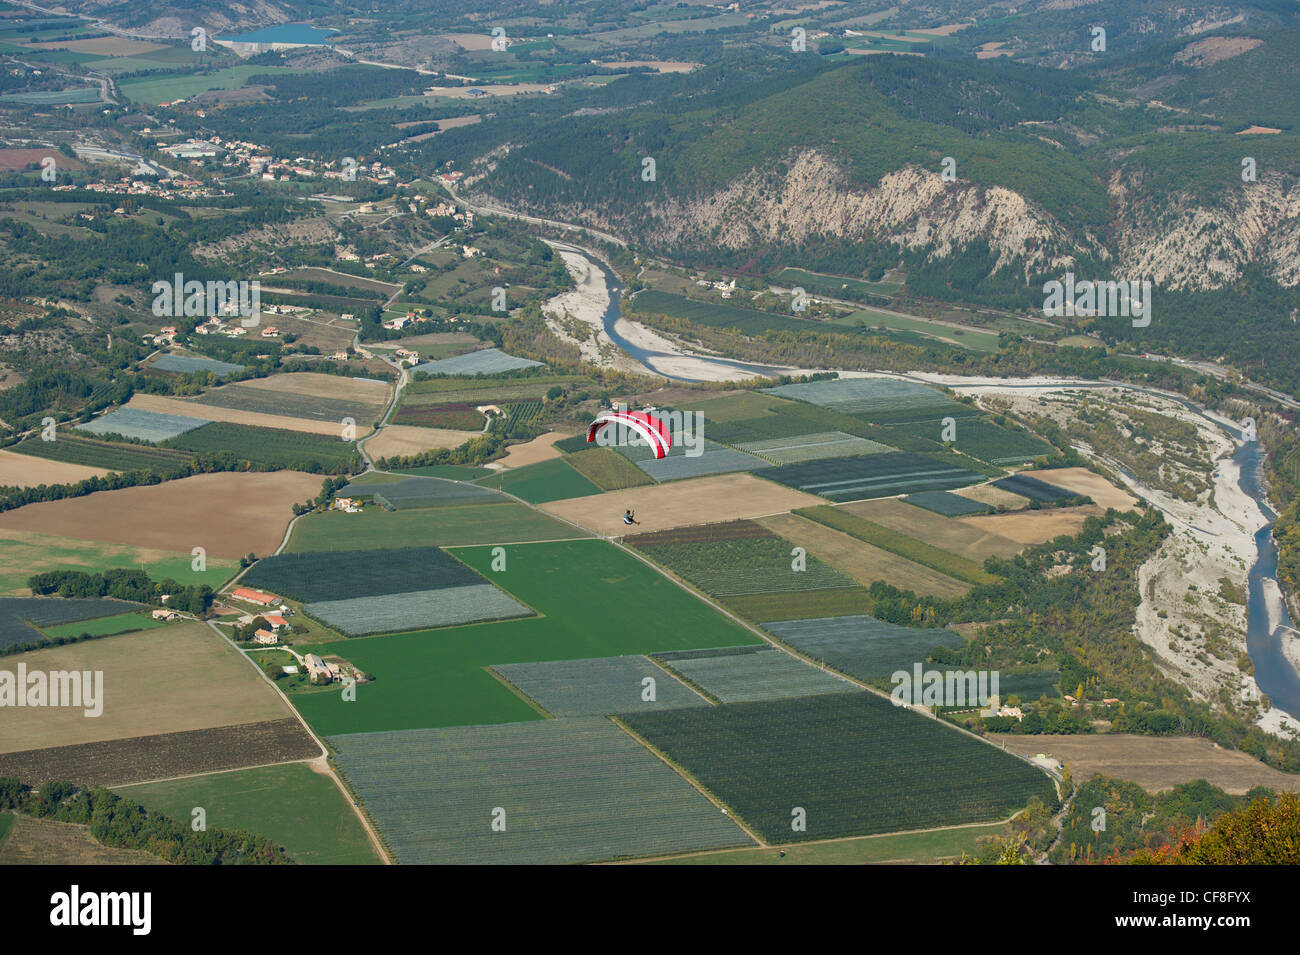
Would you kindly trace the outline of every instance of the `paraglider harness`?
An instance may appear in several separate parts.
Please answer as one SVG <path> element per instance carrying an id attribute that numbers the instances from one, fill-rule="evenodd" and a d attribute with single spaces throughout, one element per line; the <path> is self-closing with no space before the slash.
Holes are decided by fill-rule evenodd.
<path id="1" fill-rule="evenodd" d="M 623 516 L 623 521 L 625 525 L 631 525 L 639 523 L 635 519 L 633 510 L 628 509 Z"/>

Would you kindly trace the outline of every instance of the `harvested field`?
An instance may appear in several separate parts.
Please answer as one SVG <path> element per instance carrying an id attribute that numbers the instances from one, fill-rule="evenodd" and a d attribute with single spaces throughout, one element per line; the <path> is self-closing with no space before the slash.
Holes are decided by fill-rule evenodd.
<path id="1" fill-rule="evenodd" d="M 742 473 L 715 476 L 614 492 L 566 501 L 555 501 L 543 505 L 543 509 L 608 536 L 622 536 L 625 527 L 620 516 L 629 507 L 635 509 L 642 532 L 699 524 L 765 516 L 820 502 L 818 498 Z"/>
<path id="2" fill-rule="evenodd" d="M 391 399 L 392 385 L 383 380 L 315 372 L 295 372 L 275 374 L 238 383 L 246 388 L 284 395 L 307 398 L 340 399 L 359 404 L 383 407 Z"/>
<path id="3" fill-rule="evenodd" d="M 461 431 L 389 424 L 365 442 L 365 451 L 375 460 L 397 457 L 407 457 L 438 448 L 456 448 L 477 434 Z"/>
<path id="4" fill-rule="evenodd" d="M 638 534 L 626 538 L 625 542 L 634 547 L 645 549 L 664 545 L 710 541 L 723 541 L 768 538 L 773 537 L 773 531 L 758 522 L 747 520 L 739 520 L 718 524 L 702 525 L 666 531 Z"/>
<path id="5" fill-rule="evenodd" d="M 1085 520 L 1090 516 L 1104 516 L 1104 510 L 1096 505 L 1084 505 L 1075 507 L 958 518 L 954 520 L 973 528 L 1025 545 L 1040 544 L 1063 535 L 1076 536 L 1082 529 Z"/>
<path id="6" fill-rule="evenodd" d="M 707 706 L 709 702 L 642 654 L 591 659 L 496 665 L 491 669 L 554 717 L 596 716 L 629 711 L 653 710 L 686 706 Z M 646 679 L 653 680 L 653 699 L 647 699 Z"/>
<path id="7" fill-rule="evenodd" d="M 775 466 L 834 457 L 846 457 L 894 452 L 894 448 L 884 444 L 837 431 L 799 435 L 754 442 L 748 442 L 736 445 L 740 450 L 759 456 Z"/>
<path id="8" fill-rule="evenodd" d="M 101 492 L 85 497 L 31 504 L 0 514 L 0 531 L 21 530 L 188 553 L 196 546 L 203 546 L 210 556 L 236 559 L 250 552 L 264 554 L 277 549 L 291 516 L 291 504 L 314 498 L 320 492 L 321 476 L 289 471 L 254 473 L 211 473 L 159 484 Z"/>
<path id="9" fill-rule="evenodd" d="M 209 728 L 0 754 L 0 775 L 16 776 L 33 785 L 49 780 L 76 780 L 79 784 L 113 786 L 189 775 L 318 758 L 321 754 L 320 748 L 295 716 L 276 720 L 226 725 Z"/>
<path id="10" fill-rule="evenodd" d="M 994 507 L 1005 507 L 1009 509 L 1015 509 L 1025 507 L 1029 503 L 1028 499 L 990 484 L 982 484 L 953 490 L 953 494 L 959 496 Z"/>
<path id="11" fill-rule="evenodd" d="M 295 431 L 337 437 L 341 434 L 341 424 L 336 421 L 319 421 L 276 414 L 259 413 L 200 403 L 193 399 L 181 399 L 158 395 L 136 393 L 125 407 L 176 415 L 200 413 L 209 420 L 266 428 Z M 357 434 L 362 437 L 369 428 L 369 424 L 358 421 Z"/>
<path id="12" fill-rule="evenodd" d="M 506 455 L 497 462 L 508 468 L 519 468 L 560 457 L 561 451 L 554 446 L 556 441 L 566 437 L 564 433 L 551 431 L 545 433 L 530 441 L 508 446 Z"/>
<path id="13" fill-rule="evenodd" d="M 1048 736 L 1031 737 L 1009 734 L 991 734 L 987 737 L 1012 752 L 1032 757 L 1039 753 L 1045 753 L 1069 765 L 1073 777 L 1079 784 L 1098 774 L 1134 782 L 1151 792 L 1157 792 L 1199 779 L 1204 779 L 1234 795 L 1240 795 L 1259 785 L 1282 791 L 1300 789 L 1300 776 L 1281 772 L 1240 751 L 1223 749 L 1207 739 L 1196 737 L 1149 737 L 1128 735 Z"/>
<path id="14" fill-rule="evenodd" d="M 750 838 L 672 769 L 605 718 L 593 717 L 513 724 L 332 737 L 340 769 L 360 797 L 401 864 L 545 864 L 589 862 L 689 850 L 750 844 Z M 505 831 L 492 831 L 494 806 L 504 811 Z"/>
<path id="15" fill-rule="evenodd" d="M 148 411 L 138 408 L 122 407 L 87 423 L 76 426 L 78 430 L 97 436 L 116 435 L 156 443 L 178 436 L 210 423 L 209 419 Z"/>
<path id="16" fill-rule="evenodd" d="M 653 480 L 624 456 L 611 449 L 594 447 L 565 457 L 568 464 L 603 491 L 610 491 L 651 484 Z"/>
<path id="17" fill-rule="evenodd" d="M 971 590 L 969 584 L 831 528 L 795 514 L 784 514 L 761 519 L 761 523 L 863 585 L 869 585 L 879 580 L 924 596 L 951 598 L 962 596 Z"/>
<path id="18" fill-rule="evenodd" d="M 9 865 L 29 866 L 34 865 L 167 865 L 158 857 L 145 851 L 105 846 L 94 839 L 86 826 L 18 814 L 14 820 L 13 829 L 0 848 L 0 866 Z"/>
<path id="19" fill-rule="evenodd" d="M 922 510 L 900 500 L 880 500 L 841 505 L 837 510 L 849 513 L 897 532 L 908 535 L 925 544 L 961 557 L 981 567 L 988 557 L 1010 558 L 1024 549 L 1020 543 L 979 528 L 974 528 L 946 517 Z"/>
<path id="20" fill-rule="evenodd" d="M 945 548 L 930 544 L 913 536 L 914 530 L 900 531 L 866 519 L 842 508 L 823 506 L 815 508 L 800 509 L 796 514 L 826 525 L 867 543 L 967 583 L 979 585 L 994 583 L 998 578 L 982 569 L 981 563 L 958 555 Z"/>
<path id="21" fill-rule="evenodd" d="M 863 615 L 768 622 L 763 627 L 799 652 L 827 666 L 862 681 L 888 686 L 890 675 L 897 670 L 911 671 L 913 664 L 924 661 L 927 654 L 937 646 L 960 647 L 967 641 L 950 630 L 903 627 Z"/>
<path id="22" fill-rule="evenodd" d="M 304 605 L 303 611 L 349 637 L 452 626 L 532 616 L 534 612 L 489 582 L 463 586 L 316 602 Z"/>
<path id="23" fill-rule="evenodd" d="M 797 842 L 1004 819 L 1035 795 L 1055 806 L 1055 791 L 1044 773 L 975 739 L 867 692 L 848 693 L 627 715 L 620 719 L 676 764 L 685 769 L 766 840 L 773 843 Z M 793 831 L 792 806 L 805 809 L 806 829 Z"/>
<path id="24" fill-rule="evenodd" d="M 722 703 L 757 701 L 858 691 L 857 687 L 840 677 L 829 674 L 779 649 L 768 647 L 740 647 L 717 650 L 686 651 L 656 655 L 655 659 Z"/>
<path id="25" fill-rule="evenodd" d="M 875 603 L 865 587 L 830 590 L 748 595 L 727 597 L 724 602 L 729 609 L 748 620 L 759 622 L 810 618 L 814 614 L 827 617 L 860 615 L 870 612 Z"/>
<path id="26" fill-rule="evenodd" d="M 707 593 L 718 596 L 831 589 L 856 586 L 854 581 L 810 554 L 806 555 L 804 570 L 793 567 L 791 542 L 778 537 L 770 537 L 666 544 L 640 547 L 648 556 Z"/>
<path id="27" fill-rule="evenodd" d="M 80 707 L 10 708 L 0 723 L 0 751 L 5 753 L 91 743 L 248 722 L 278 720 L 290 714 L 285 704 L 238 652 L 205 625 L 197 622 L 177 624 L 165 630 L 165 638 L 147 631 L 43 649 L 3 658 L 0 669 L 16 672 L 21 663 L 29 670 L 98 671 L 103 673 L 103 713 L 88 719 Z"/>
<path id="28" fill-rule="evenodd" d="M 839 502 L 892 496 L 917 490 L 950 489 L 983 480 L 983 475 L 965 468 L 908 451 L 860 456 L 825 459 L 770 468 L 756 472 L 758 476 Z"/>
<path id="29" fill-rule="evenodd" d="M 1090 497 L 1101 508 L 1114 508 L 1121 511 L 1129 510 L 1136 506 L 1136 498 L 1126 491 L 1116 487 L 1100 475 L 1081 467 L 1038 470 L 1030 472 L 1031 476 L 1068 491 Z"/>
<path id="30" fill-rule="evenodd" d="M 519 503 L 508 501 L 500 504 L 478 503 L 461 506 L 428 507 L 394 512 L 367 508 L 362 514 L 348 514 L 336 511 L 311 515 L 296 522 L 287 551 L 348 550 L 363 548 L 387 548 L 399 544 L 440 546 L 507 543 L 588 537 L 588 532 L 539 513 Z"/>
<path id="31" fill-rule="evenodd" d="M 405 548 L 282 554 L 264 558 L 253 565 L 240 580 L 241 585 L 265 590 L 304 602 L 335 600 L 456 587 L 484 583 L 482 576 L 437 547 L 412 547 Z"/>
<path id="32" fill-rule="evenodd" d="M 58 168 L 71 171 L 79 171 L 87 168 L 80 161 L 64 155 L 58 148 L 50 147 L 23 149 L 0 149 L 0 170 L 19 171 L 38 165 L 47 157 L 55 156 Z"/>
<path id="33" fill-rule="evenodd" d="M 69 484 L 109 473 L 107 469 L 36 457 L 26 454 L 18 454 L 8 449 L 0 451 L 0 487 L 36 487 L 42 485 Z"/>

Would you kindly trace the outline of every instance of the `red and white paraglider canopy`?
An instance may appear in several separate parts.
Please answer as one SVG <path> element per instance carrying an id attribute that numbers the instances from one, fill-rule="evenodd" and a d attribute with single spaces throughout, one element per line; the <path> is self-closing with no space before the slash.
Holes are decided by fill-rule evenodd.
<path id="1" fill-rule="evenodd" d="M 620 425 L 630 428 L 642 437 L 652 449 L 656 458 L 664 458 L 672 446 L 668 429 L 664 423 L 646 411 L 611 411 L 601 415 L 590 426 L 587 439 L 589 443 L 595 441 L 597 433 L 602 429 L 612 424 Z"/>

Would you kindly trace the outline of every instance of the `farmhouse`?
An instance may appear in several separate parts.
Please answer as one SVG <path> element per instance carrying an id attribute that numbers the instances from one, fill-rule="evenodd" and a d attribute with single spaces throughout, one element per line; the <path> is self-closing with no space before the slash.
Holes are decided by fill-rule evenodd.
<path id="1" fill-rule="evenodd" d="M 316 683 L 318 676 L 321 682 L 332 682 L 340 677 L 340 669 L 337 664 L 327 663 L 318 654 L 309 653 L 304 656 L 303 661 L 307 669 L 309 679 Z"/>
<path id="2" fill-rule="evenodd" d="M 233 590 L 231 596 L 237 599 L 262 606 L 269 606 L 278 602 L 279 598 L 274 595 L 253 589 L 240 587 Z"/>
<path id="3" fill-rule="evenodd" d="M 153 619 L 168 621 L 178 619 L 182 616 L 174 611 L 166 609 L 154 609 L 151 614 Z"/>
<path id="4" fill-rule="evenodd" d="M 290 627 L 288 623 L 283 617 L 278 614 L 266 614 L 262 617 L 270 626 L 273 632 Z"/>
<path id="5" fill-rule="evenodd" d="M 258 629 L 254 635 L 253 642 L 265 645 L 273 645 L 279 643 L 279 638 L 274 632 L 264 629 Z"/>

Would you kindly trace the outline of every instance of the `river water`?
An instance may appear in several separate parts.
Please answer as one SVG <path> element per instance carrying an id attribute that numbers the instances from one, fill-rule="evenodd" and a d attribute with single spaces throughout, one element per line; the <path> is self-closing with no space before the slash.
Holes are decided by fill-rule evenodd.
<path id="1" fill-rule="evenodd" d="M 1277 518 L 1266 502 L 1262 477 L 1263 453 L 1258 442 L 1249 442 L 1240 447 L 1233 459 L 1241 468 L 1239 486 L 1255 500 L 1269 524 L 1255 535 L 1257 558 L 1249 573 L 1247 648 L 1255 670 L 1255 677 L 1260 690 L 1270 698 L 1274 705 L 1292 715 L 1300 715 L 1300 676 L 1283 653 L 1282 646 L 1283 628 L 1290 628 L 1292 623 L 1285 605 L 1276 599 L 1278 550 L 1272 535 L 1272 522 Z M 1269 607 L 1271 589 L 1275 603 L 1272 613 Z"/>
<path id="2" fill-rule="evenodd" d="M 1264 454 L 1258 442 L 1249 442 L 1241 445 L 1233 457 L 1240 468 L 1239 486 L 1254 500 L 1269 524 L 1255 535 L 1257 556 L 1248 576 L 1248 602 L 1247 649 L 1255 670 L 1255 679 L 1260 689 L 1278 708 L 1300 718 L 1300 676 L 1281 649 L 1283 628 L 1291 628 L 1292 621 L 1284 604 L 1269 612 L 1270 589 L 1276 595 L 1278 551 L 1272 536 L 1272 523 L 1277 516 L 1268 506 L 1263 481 L 1262 465 Z M 585 249 L 567 246 L 569 250 L 580 254 L 603 273 L 610 294 L 603 319 L 604 329 L 615 344 L 635 359 L 664 377 L 682 381 L 699 380 L 664 374 L 655 367 L 655 359 L 666 353 L 648 350 L 628 341 L 616 328 L 620 315 L 620 297 L 623 289 L 612 270 Z M 707 356 L 687 353 L 701 360 L 754 374 L 769 375 L 775 373 L 772 368 Z M 1189 399 L 1160 392 L 1152 392 L 1166 398 L 1172 398 L 1208 420 L 1203 410 Z M 1094 387 L 1111 387 L 1116 385 L 1140 392 L 1147 389 L 1115 382 L 1088 383 Z"/>

